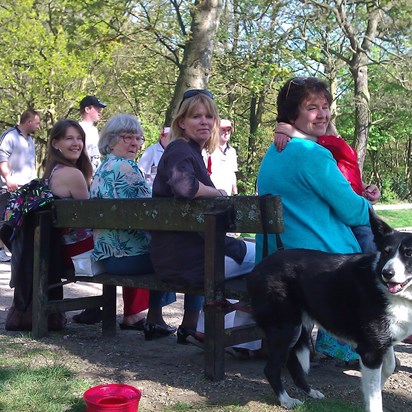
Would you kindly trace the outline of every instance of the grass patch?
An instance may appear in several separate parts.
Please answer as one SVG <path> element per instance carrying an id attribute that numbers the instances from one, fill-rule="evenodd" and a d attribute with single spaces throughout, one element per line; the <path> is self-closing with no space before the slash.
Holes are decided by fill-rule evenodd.
<path id="1" fill-rule="evenodd" d="M 412 227 L 412 209 L 402 209 L 400 210 L 377 210 L 376 213 L 380 217 L 391 226 L 396 228 L 407 227 Z"/>
<path id="2" fill-rule="evenodd" d="M 346 401 L 341 400 L 327 399 L 321 400 L 315 400 L 307 401 L 302 405 L 296 409 L 296 412 L 363 412 L 364 408 L 358 405 L 351 404 Z"/>
<path id="3" fill-rule="evenodd" d="M 46 366 L 35 369 L 26 367 L 8 368 L 0 370 L 0 410 L 7 412 L 31 412 L 35 411 L 50 412 L 57 412 L 64 411 L 79 412 L 84 411 L 84 404 L 82 398 L 82 394 L 89 386 L 86 382 L 75 379 L 71 371 L 64 366 L 56 365 L 54 366 Z"/>
<path id="4" fill-rule="evenodd" d="M 92 385 L 89 381 L 78 379 L 67 367 L 63 365 L 58 353 L 46 348 L 39 347 L 28 338 L 1 338 L 0 343 L 0 411 L 5 412 L 31 412 L 35 411 L 44 412 L 84 412 L 83 392 Z"/>

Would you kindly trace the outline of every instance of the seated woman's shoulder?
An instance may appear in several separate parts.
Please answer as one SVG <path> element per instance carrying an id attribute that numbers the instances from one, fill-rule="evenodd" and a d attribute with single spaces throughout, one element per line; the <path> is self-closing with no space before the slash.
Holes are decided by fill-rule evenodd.
<path id="1" fill-rule="evenodd" d="M 57 170 L 56 171 L 53 177 L 53 179 L 60 181 L 58 182 L 74 183 L 85 179 L 84 176 L 80 170 L 75 167 L 66 166 L 62 166 Z"/>

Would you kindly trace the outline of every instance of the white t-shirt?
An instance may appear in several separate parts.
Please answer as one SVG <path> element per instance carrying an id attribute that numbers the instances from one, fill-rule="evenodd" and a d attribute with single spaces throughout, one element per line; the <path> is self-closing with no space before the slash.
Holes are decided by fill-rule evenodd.
<path id="1" fill-rule="evenodd" d="M 0 162 L 7 162 L 9 169 L 15 180 L 19 186 L 23 185 L 29 182 L 33 179 L 37 177 L 36 168 L 35 146 L 32 138 L 29 134 L 26 138 L 22 133 L 17 126 L 7 130 L 1 135 L 0 142 Z M 2 189 L 6 189 L 7 187 L 5 179 L 0 175 L 0 184 Z"/>
<path id="2" fill-rule="evenodd" d="M 218 147 L 211 155 L 211 179 L 217 189 L 222 189 L 226 191 L 228 195 L 232 195 L 232 187 L 236 182 L 236 176 L 235 172 L 239 171 L 238 170 L 237 155 L 235 148 L 228 146 L 224 152 Z"/>
<path id="3" fill-rule="evenodd" d="M 139 168 L 144 174 L 146 182 L 151 186 L 156 175 L 157 171 L 157 167 L 160 160 L 164 152 L 164 147 L 158 142 L 150 146 L 144 151 L 138 163 Z"/>
<path id="4" fill-rule="evenodd" d="M 101 162 L 101 159 L 98 147 L 99 135 L 98 130 L 93 124 L 93 123 L 81 121 L 79 123 L 83 129 L 85 133 L 86 137 L 86 146 L 89 157 L 93 167 L 93 173 L 97 169 Z"/>

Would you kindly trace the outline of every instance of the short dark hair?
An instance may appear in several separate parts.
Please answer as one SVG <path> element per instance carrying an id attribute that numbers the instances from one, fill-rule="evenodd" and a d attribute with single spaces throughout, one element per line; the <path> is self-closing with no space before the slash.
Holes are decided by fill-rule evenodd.
<path id="1" fill-rule="evenodd" d="M 277 99 L 277 122 L 283 122 L 290 123 L 296 120 L 299 114 L 299 107 L 303 101 L 312 96 L 323 95 L 328 102 L 329 106 L 332 104 L 333 99 L 328 86 L 327 83 L 315 77 L 296 77 L 287 81 L 280 90 Z"/>
<path id="2" fill-rule="evenodd" d="M 40 114 L 36 111 L 32 109 L 28 109 L 23 112 L 20 117 L 20 124 L 24 124 L 25 123 L 29 120 L 37 116 L 40 118 Z"/>

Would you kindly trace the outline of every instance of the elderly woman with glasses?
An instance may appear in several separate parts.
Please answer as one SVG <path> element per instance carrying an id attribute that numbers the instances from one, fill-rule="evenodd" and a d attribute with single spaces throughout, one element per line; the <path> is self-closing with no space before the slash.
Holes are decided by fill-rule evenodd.
<path id="1" fill-rule="evenodd" d="M 218 145 L 220 120 L 212 95 L 208 90 L 186 90 L 169 131 L 169 143 L 158 165 L 157 173 L 153 186 L 153 197 L 164 197 L 180 199 L 193 199 L 199 197 L 214 197 L 227 195 L 225 191 L 214 186 L 209 176 L 202 155 L 203 148 L 211 152 Z M 204 239 L 200 234 L 185 232 L 153 232 L 151 242 L 151 255 L 154 269 L 164 281 L 177 286 L 203 286 L 205 257 L 204 252 Z M 249 272 L 254 265 L 254 245 L 237 239 L 226 237 L 225 250 L 226 257 L 225 274 L 227 278 Z M 177 336 L 178 343 L 186 343 L 188 337 L 200 339 L 200 335 L 195 332 L 204 297 L 185 295 L 183 320 L 178 329 Z"/>
<path id="2" fill-rule="evenodd" d="M 316 142 L 317 138 L 325 135 L 330 121 L 330 106 L 333 99 L 326 83 L 313 77 L 299 77 L 290 80 L 280 89 L 277 100 L 278 122 L 288 123 L 301 132 L 302 136 L 294 138 L 288 143 L 283 151 L 278 151 L 274 144 L 270 146 L 262 161 L 257 180 L 258 195 L 279 194 L 282 199 L 285 230 L 281 237 L 285 248 L 298 248 L 313 249 L 333 253 L 360 253 L 361 249 L 350 226 L 369 225 L 369 202 L 363 197 L 355 193 L 339 169 L 331 152 Z M 347 345 L 321 331 L 318 335 L 317 350 L 345 361 L 357 359 L 357 355 Z M 262 234 L 256 236 L 256 248 L 257 260 L 261 259 L 263 240 Z M 276 240 L 274 236 L 269 235 L 269 253 L 276 252 Z"/>
<path id="3" fill-rule="evenodd" d="M 90 198 L 103 198 L 107 199 L 124 198 L 143 198 L 151 196 L 151 191 L 135 161 L 138 152 L 141 148 L 144 140 L 142 127 L 136 117 L 126 114 L 119 114 L 114 116 L 109 120 L 101 131 L 98 145 L 100 153 L 104 156 L 101 164 L 96 171 L 90 189 Z M 138 275 L 153 272 L 149 251 L 149 240 L 146 232 L 135 230 L 121 230 L 95 229 L 94 234 L 94 248 L 93 255 L 95 259 L 102 262 L 106 270 L 111 273 Z M 121 329 L 144 330 L 146 340 L 169 335 L 175 332 L 176 328 L 167 325 L 162 316 L 162 306 L 175 300 L 175 295 L 154 291 L 150 291 L 149 309 L 146 321 L 140 312 L 147 308 L 148 300 L 147 290 L 123 287 L 124 315 L 123 320 L 120 324 Z"/>

